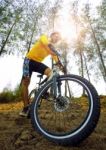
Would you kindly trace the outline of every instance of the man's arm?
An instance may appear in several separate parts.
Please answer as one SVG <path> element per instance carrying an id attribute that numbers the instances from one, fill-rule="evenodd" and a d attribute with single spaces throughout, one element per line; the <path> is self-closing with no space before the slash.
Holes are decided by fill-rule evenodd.
<path id="1" fill-rule="evenodd" d="M 53 53 L 54 55 L 59 56 L 61 55 L 57 52 L 52 44 L 48 44 L 48 46 Z"/>
<path id="2" fill-rule="evenodd" d="M 48 44 L 49 49 L 51 50 L 51 54 L 54 61 L 57 63 L 59 62 L 59 57 L 58 59 L 59 54 L 55 49 L 53 45 L 52 44 Z"/>
<path id="3" fill-rule="evenodd" d="M 53 53 L 54 54 L 51 54 L 53 59 L 56 63 L 59 68 L 64 72 L 65 72 L 64 66 L 62 65 L 59 59 L 60 54 L 57 52 L 52 44 L 48 44 L 48 46 Z"/>

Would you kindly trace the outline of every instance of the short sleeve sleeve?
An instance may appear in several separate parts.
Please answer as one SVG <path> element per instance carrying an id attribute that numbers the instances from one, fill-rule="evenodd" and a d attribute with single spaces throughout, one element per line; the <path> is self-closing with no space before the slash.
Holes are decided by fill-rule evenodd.
<path id="1" fill-rule="evenodd" d="M 40 38 L 40 42 L 45 45 L 48 45 L 49 43 L 48 37 L 46 35 L 42 35 Z"/>
<path id="2" fill-rule="evenodd" d="M 56 55 L 52 55 L 52 57 L 56 64 L 57 62 L 58 64 L 58 57 Z"/>

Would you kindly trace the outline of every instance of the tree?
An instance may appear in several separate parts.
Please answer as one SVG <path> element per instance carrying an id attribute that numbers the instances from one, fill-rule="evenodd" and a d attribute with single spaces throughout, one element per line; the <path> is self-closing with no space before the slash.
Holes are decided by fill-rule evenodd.
<path id="1" fill-rule="evenodd" d="M 89 12 L 89 8 L 90 10 L 89 5 L 90 4 L 86 4 L 85 10 L 86 9 L 85 13 L 87 18 L 87 21 L 89 25 L 89 27 L 91 31 L 92 38 L 95 44 L 98 56 L 99 56 L 100 61 L 99 65 L 100 63 L 100 67 L 99 67 L 102 73 L 103 77 L 106 83 L 106 69 L 103 57 L 100 45 L 98 41 L 98 38 L 96 34 L 96 30 L 93 28 L 93 24 L 90 17 Z"/>
<path id="2" fill-rule="evenodd" d="M 2 13 L 1 15 L 1 19 L 0 21 L 2 22 L 1 25 L 1 31 L 0 42 L 1 40 L 0 49 L 0 55 L 2 55 L 2 53 L 6 53 L 7 51 L 5 48 L 6 44 L 10 41 L 8 41 L 15 25 L 17 24 L 17 21 L 18 23 L 21 17 L 22 7 L 19 6 L 14 8 L 13 2 L 12 1 L 8 2 L 9 1 L 5 0 L 1 2 L 3 3 L 2 4 L 0 8 L 0 9 Z"/>

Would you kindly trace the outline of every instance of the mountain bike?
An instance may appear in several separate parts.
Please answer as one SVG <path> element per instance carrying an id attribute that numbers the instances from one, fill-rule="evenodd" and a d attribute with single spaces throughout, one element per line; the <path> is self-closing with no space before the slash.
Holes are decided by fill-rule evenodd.
<path id="1" fill-rule="evenodd" d="M 98 122 L 100 114 L 100 101 L 96 90 L 92 84 L 87 80 L 77 75 L 69 74 L 60 75 L 60 73 L 59 69 L 55 66 L 53 69 L 53 76 L 51 80 L 46 80 L 41 82 L 41 80 L 42 76 L 40 74 L 40 79 L 37 90 L 35 89 L 30 93 L 29 98 L 34 100 L 31 103 L 31 121 L 34 128 L 36 130 L 45 137 L 50 140 L 59 144 L 64 145 L 74 145 L 78 144 L 87 138 L 94 130 Z M 34 95 L 33 99 L 31 96 Z"/>

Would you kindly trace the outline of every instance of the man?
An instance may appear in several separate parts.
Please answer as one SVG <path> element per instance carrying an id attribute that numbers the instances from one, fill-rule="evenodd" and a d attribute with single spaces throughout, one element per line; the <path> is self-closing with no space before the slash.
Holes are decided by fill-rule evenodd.
<path id="1" fill-rule="evenodd" d="M 53 45 L 57 43 L 61 38 L 59 33 L 58 32 L 54 32 L 50 35 L 49 39 L 46 35 L 42 35 L 38 41 L 36 42 L 27 54 L 25 58 L 23 67 L 23 71 L 22 86 L 21 85 L 22 89 L 22 95 L 24 106 L 23 110 L 20 113 L 21 116 L 27 116 L 28 114 L 29 108 L 28 110 L 29 106 L 28 92 L 28 88 L 30 81 L 30 77 L 31 79 L 32 72 L 37 72 L 45 75 L 49 78 L 51 76 L 52 72 L 52 70 L 44 64 L 42 62 L 46 56 L 51 55 L 53 59 L 54 59 L 57 64 L 58 62 L 58 56 L 57 58 L 56 54 L 53 49 Z"/>

